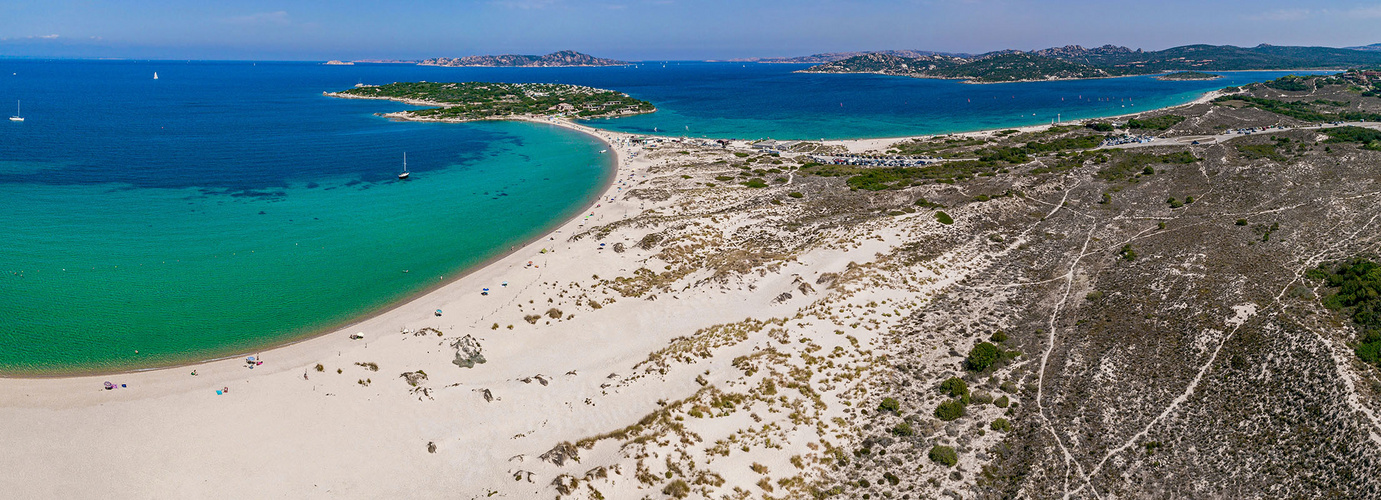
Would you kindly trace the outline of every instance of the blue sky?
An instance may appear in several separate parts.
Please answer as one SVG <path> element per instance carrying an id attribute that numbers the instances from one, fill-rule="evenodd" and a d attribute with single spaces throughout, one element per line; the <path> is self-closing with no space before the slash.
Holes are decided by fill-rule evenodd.
<path id="1" fill-rule="evenodd" d="M 1222 1 L 1144 0 L 1137 2 L 1069 0 L 1032 1 L 972 0 L 777 1 L 679 0 L 469 0 L 422 2 L 405 0 L 335 1 L 8 0 L 0 3 L 0 56 L 310 60 L 376 58 L 414 58 L 504 53 L 538 54 L 565 49 L 627 60 L 692 59 L 803 55 L 831 51 L 902 49 L 977 52 L 1007 48 L 1033 49 L 1070 44 L 1093 46 L 1110 43 L 1151 50 L 1192 43 L 1350 46 L 1381 43 L 1381 1 Z"/>

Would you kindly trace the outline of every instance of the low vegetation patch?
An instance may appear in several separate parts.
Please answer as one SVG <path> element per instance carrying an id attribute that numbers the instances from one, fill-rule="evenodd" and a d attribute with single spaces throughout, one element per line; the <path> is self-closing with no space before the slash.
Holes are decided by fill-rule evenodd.
<path id="1" fill-rule="evenodd" d="M 1351 126 L 1343 127 L 1330 128 L 1322 131 L 1331 137 L 1323 142 L 1328 143 L 1355 143 L 1360 144 L 1363 149 L 1375 151 L 1381 151 L 1381 131 L 1373 129 Z"/>
<path id="2" fill-rule="evenodd" d="M 954 467 L 958 462 L 958 457 L 956 451 L 951 447 L 938 445 L 931 448 L 928 454 L 929 459 L 933 462 L 948 467 Z"/>
<path id="3" fill-rule="evenodd" d="M 1200 159 L 1186 150 L 1174 153 L 1162 154 L 1118 152 L 1102 161 L 1104 165 L 1097 174 L 1099 178 L 1110 182 L 1135 178 L 1139 175 L 1153 175 L 1155 171 L 1153 165 L 1161 164 L 1174 165 L 1183 165 L 1197 163 Z"/>
<path id="4" fill-rule="evenodd" d="M 1330 310 L 1341 311 L 1350 316 L 1359 332 L 1359 340 L 1353 349 L 1357 356 L 1369 364 L 1381 367 L 1381 264 L 1365 258 L 1358 258 L 1351 261 L 1333 266 L 1321 266 L 1308 272 L 1309 277 L 1318 280 L 1323 280 L 1332 293 L 1323 297 L 1322 304 Z"/>
<path id="5" fill-rule="evenodd" d="M 1187 118 L 1182 116 L 1171 114 L 1167 114 L 1158 116 L 1140 119 L 1136 118 L 1130 119 L 1127 124 L 1128 129 L 1159 130 L 1166 130 L 1183 121 Z"/>

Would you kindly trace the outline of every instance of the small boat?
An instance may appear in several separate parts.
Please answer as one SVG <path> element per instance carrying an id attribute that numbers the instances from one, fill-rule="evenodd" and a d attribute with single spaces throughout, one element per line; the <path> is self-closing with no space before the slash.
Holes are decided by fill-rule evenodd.
<path id="1" fill-rule="evenodd" d="M 403 160 L 403 172 L 398 175 L 398 178 L 401 180 L 409 178 L 409 172 L 407 172 L 406 157 L 406 153 L 404 153 Z"/>
<path id="2" fill-rule="evenodd" d="M 157 72 L 154 72 L 153 78 L 154 80 L 158 80 L 158 76 Z"/>
<path id="3" fill-rule="evenodd" d="M 22 122 L 25 120 L 21 115 L 20 110 L 20 106 L 21 102 L 17 101 L 17 112 L 15 116 L 12 116 L 8 119 L 13 122 Z"/>

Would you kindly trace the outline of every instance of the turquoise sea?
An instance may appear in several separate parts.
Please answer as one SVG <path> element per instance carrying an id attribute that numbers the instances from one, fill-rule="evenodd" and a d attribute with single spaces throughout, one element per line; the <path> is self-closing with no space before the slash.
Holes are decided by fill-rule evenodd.
<path id="1" fill-rule="evenodd" d="M 247 62 L 0 60 L 0 109 L 22 99 L 25 123 L 0 122 L 0 366 L 5 374 L 47 374 L 144 368 L 232 355 L 310 335 L 389 306 L 443 282 L 578 213 L 611 177 L 612 159 L 594 138 L 558 128 L 524 123 L 431 124 L 390 122 L 373 114 L 405 108 L 402 104 L 326 98 L 320 93 L 364 82 L 489 80 L 575 83 L 622 90 L 660 106 L 656 114 L 590 123 L 613 130 L 718 137 L 836 138 L 893 136 L 1045 123 L 1058 111 L 1065 118 L 1102 116 L 1182 103 L 1209 89 L 1278 77 L 1281 73 L 1238 73 L 1216 82 L 1159 82 L 1145 78 L 993 85 L 859 75 L 792 74 L 800 65 L 707 63 L 648 63 L 621 68 L 470 69 L 388 65 L 325 66 L 313 63 Z M 404 151 L 413 180 L 396 181 Z"/>

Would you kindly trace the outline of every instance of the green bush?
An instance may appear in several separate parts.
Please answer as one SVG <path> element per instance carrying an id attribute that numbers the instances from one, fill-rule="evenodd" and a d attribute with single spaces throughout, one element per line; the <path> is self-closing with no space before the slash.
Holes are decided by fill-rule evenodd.
<path id="1" fill-rule="evenodd" d="M 787 194 L 789 195 L 788 196 L 792 198 L 803 198 L 803 193 L 799 192 L 791 192 Z"/>
<path id="2" fill-rule="evenodd" d="M 971 370 L 981 372 L 985 370 L 998 361 L 1001 357 L 1001 350 L 991 343 L 987 342 L 981 342 L 973 347 L 965 361 L 966 367 Z"/>
<path id="3" fill-rule="evenodd" d="M 959 398 L 963 401 L 967 401 L 970 394 L 969 390 L 965 381 L 957 377 L 951 377 L 941 383 L 939 387 L 941 392 L 952 397 Z"/>
<path id="4" fill-rule="evenodd" d="M 952 447 L 936 445 L 928 453 L 929 459 L 933 462 L 948 467 L 952 467 L 956 465 L 958 461 L 958 455 Z"/>
<path id="5" fill-rule="evenodd" d="M 949 400 L 939 404 L 933 413 L 936 417 L 944 421 L 952 421 L 964 416 L 966 412 L 966 408 L 963 402 L 959 400 Z"/>
<path id="6" fill-rule="evenodd" d="M 1004 395 L 994 400 L 994 405 L 1000 408 L 1007 408 L 1010 403 L 1008 396 Z"/>
<path id="7" fill-rule="evenodd" d="M 990 428 L 995 431 L 1006 432 L 1010 431 L 1012 427 L 1009 421 L 1003 418 L 997 418 L 990 424 Z"/>
<path id="8" fill-rule="evenodd" d="M 935 214 L 936 219 L 943 224 L 949 225 L 954 223 L 954 219 L 946 213 L 942 211 L 937 211 Z"/>
<path id="9" fill-rule="evenodd" d="M 879 411 L 889 411 L 895 413 L 899 411 L 899 402 L 895 398 L 887 397 L 882 400 L 882 401 L 878 407 Z"/>
<path id="10" fill-rule="evenodd" d="M 903 421 L 891 429 L 891 433 L 897 436 L 904 437 L 912 436 L 916 433 L 913 428 L 907 422 Z"/>
<path id="11" fill-rule="evenodd" d="M 1003 330 L 999 330 L 990 335 L 990 341 L 998 343 L 1004 342 L 1008 340 L 1008 336 Z"/>
<path id="12" fill-rule="evenodd" d="M 1125 244 L 1119 252 L 1122 259 L 1128 261 L 1134 261 L 1137 257 L 1136 253 L 1130 244 Z"/>

